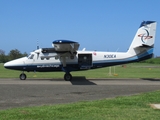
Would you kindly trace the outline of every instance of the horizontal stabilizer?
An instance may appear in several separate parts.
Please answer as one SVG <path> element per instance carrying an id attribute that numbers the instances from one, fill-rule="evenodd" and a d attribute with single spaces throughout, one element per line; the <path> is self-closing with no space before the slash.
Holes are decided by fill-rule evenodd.
<path id="1" fill-rule="evenodd" d="M 142 48 L 153 48 L 153 46 L 149 46 L 149 45 L 142 44 L 141 46 L 138 46 L 133 49 Z"/>

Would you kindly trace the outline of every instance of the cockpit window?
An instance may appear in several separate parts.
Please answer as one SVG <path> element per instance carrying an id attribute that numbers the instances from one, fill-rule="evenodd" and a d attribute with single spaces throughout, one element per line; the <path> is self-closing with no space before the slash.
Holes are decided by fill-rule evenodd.
<path id="1" fill-rule="evenodd" d="M 29 55 L 28 59 L 33 59 L 34 55 L 35 54 L 30 54 L 32 55 Z"/>

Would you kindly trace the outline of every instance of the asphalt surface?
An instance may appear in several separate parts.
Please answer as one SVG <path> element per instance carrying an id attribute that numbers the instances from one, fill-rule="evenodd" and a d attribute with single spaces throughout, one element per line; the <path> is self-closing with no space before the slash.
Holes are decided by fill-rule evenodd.
<path id="1" fill-rule="evenodd" d="M 47 105 L 59 104 L 66 103 L 70 103 L 80 101 L 96 100 L 108 98 L 113 98 L 119 96 L 125 96 L 147 92 L 158 90 L 160 90 L 160 79 L 101 79 L 87 80 L 84 78 L 74 78 L 74 80 L 72 81 L 66 81 L 59 79 L 30 79 L 26 80 L 12 79 L 0 79 L 0 110 L 11 108 L 22 107 L 34 106 Z"/>

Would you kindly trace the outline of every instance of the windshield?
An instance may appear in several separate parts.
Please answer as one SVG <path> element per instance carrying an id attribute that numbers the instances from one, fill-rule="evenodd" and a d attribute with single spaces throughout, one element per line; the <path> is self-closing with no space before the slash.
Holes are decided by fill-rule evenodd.
<path id="1" fill-rule="evenodd" d="M 28 56 L 28 59 L 33 59 L 34 55 L 35 54 L 32 54 Z"/>

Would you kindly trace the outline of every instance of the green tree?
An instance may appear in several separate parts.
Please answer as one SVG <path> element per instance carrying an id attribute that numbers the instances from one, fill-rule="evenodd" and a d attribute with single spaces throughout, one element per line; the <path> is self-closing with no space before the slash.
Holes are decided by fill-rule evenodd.
<path id="1" fill-rule="evenodd" d="M 22 55 L 23 57 L 28 56 L 28 55 L 25 51 Z"/>
<path id="2" fill-rule="evenodd" d="M 5 51 L 0 49 L 0 63 L 5 63 L 7 60 L 7 56 L 5 55 Z"/>
<path id="3" fill-rule="evenodd" d="M 23 57 L 23 54 L 17 49 L 13 49 L 15 50 L 11 50 L 8 55 L 10 61 L 11 60 L 12 60 Z"/>

